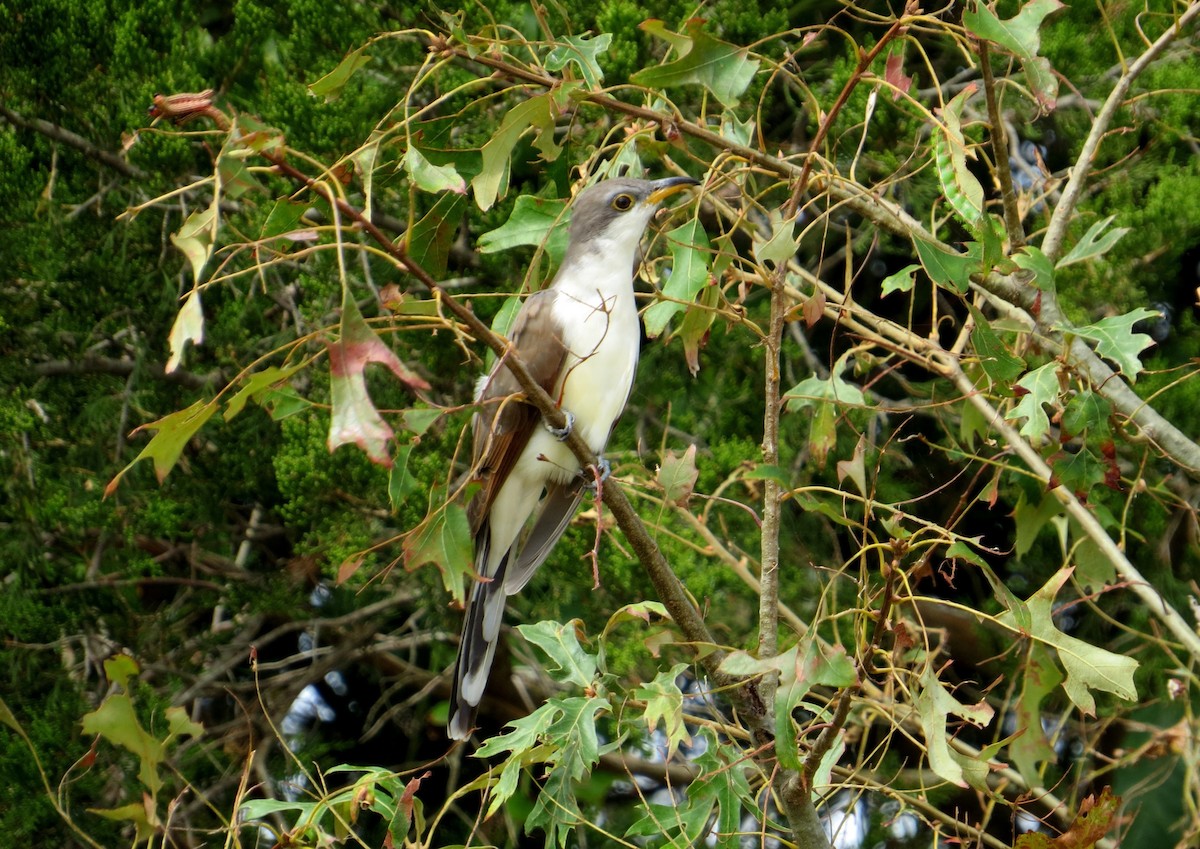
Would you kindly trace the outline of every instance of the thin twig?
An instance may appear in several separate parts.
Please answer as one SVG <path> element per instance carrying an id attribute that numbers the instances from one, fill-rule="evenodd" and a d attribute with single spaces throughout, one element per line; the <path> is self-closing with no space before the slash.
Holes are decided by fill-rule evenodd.
<path id="1" fill-rule="evenodd" d="M 1097 150 L 1133 82 L 1200 14 L 1200 2 L 1192 2 L 1171 27 L 1156 40 L 1136 59 L 1120 77 L 1093 122 L 1071 172 L 1071 176 L 1053 213 L 1040 249 L 1052 262 L 1057 259 L 1062 249 L 1062 244 L 1088 176 Z"/>
<path id="2" fill-rule="evenodd" d="M 1025 244 L 1025 236 L 1018 207 L 1009 161 L 1008 139 L 1006 129 L 999 109 L 995 81 L 992 70 L 987 40 L 979 40 L 979 56 L 989 120 L 989 134 L 993 150 L 995 171 L 999 178 L 1005 223 L 1011 250 L 1016 251 Z"/>
<path id="3" fill-rule="evenodd" d="M 145 172 L 115 154 L 101 148 L 79 135 L 56 124 L 37 118 L 27 118 L 9 109 L 0 102 L 0 116 L 15 126 L 33 131 L 80 151 L 86 156 L 110 168 L 131 179 L 143 180 L 148 176 Z"/>

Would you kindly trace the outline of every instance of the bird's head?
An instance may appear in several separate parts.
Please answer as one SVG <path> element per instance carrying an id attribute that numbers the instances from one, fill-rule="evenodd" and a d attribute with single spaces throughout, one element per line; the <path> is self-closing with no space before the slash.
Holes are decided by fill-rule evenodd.
<path id="1" fill-rule="evenodd" d="M 657 180 L 615 178 L 602 181 L 584 190 L 574 202 L 570 227 L 570 251 L 608 251 L 634 250 L 650 220 L 666 199 L 684 189 L 700 183 L 691 177 L 669 177 Z"/>

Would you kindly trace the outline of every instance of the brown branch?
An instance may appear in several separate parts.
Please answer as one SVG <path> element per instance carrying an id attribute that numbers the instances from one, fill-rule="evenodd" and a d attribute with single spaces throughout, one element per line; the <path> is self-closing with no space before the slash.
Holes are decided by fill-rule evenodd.
<path id="1" fill-rule="evenodd" d="M 1009 161 L 1008 139 L 999 108 L 987 41 L 979 40 L 979 55 L 989 120 L 989 134 L 992 146 L 996 173 L 999 178 L 1006 230 L 1009 238 L 1010 250 L 1015 252 L 1025 244 L 1025 236 L 1018 207 Z"/>
<path id="2" fill-rule="evenodd" d="M 14 126 L 34 131 L 54 141 L 60 142 L 81 152 L 87 157 L 104 165 L 131 179 L 145 179 L 147 174 L 138 167 L 131 164 L 116 154 L 103 149 L 75 133 L 60 126 L 38 118 L 27 118 L 9 109 L 0 102 L 0 116 Z"/>

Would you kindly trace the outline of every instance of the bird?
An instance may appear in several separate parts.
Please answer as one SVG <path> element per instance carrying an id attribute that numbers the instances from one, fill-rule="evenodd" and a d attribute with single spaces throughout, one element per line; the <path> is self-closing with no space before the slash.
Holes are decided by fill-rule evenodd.
<path id="1" fill-rule="evenodd" d="M 653 216 L 667 198 L 699 182 L 687 176 L 674 176 L 656 180 L 610 178 L 584 189 L 573 203 L 565 257 L 550 286 L 525 299 L 511 327 L 510 342 L 535 381 L 551 396 L 566 416 L 566 428 L 558 431 L 545 422 L 537 408 L 521 399 L 521 387 L 501 357 L 476 384 L 471 478 L 480 484 L 466 510 L 473 539 L 476 580 L 472 582 L 454 674 L 447 731 L 452 740 L 469 739 L 493 662 L 507 597 L 520 591 L 549 554 L 574 515 L 586 488 L 580 463 L 564 441 L 573 428 L 599 458 L 631 392 L 638 359 L 641 335 L 633 288 L 640 241 Z"/>

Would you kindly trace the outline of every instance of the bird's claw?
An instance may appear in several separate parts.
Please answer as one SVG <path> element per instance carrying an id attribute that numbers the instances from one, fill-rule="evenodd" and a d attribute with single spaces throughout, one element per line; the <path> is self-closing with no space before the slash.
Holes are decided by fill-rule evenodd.
<path id="1" fill-rule="evenodd" d="M 572 432 L 575 421 L 575 415 L 569 411 L 564 411 L 566 422 L 564 428 L 557 428 L 553 426 L 548 422 L 543 422 L 546 428 L 558 441 L 562 442 L 566 440 Z"/>
<path id="2" fill-rule="evenodd" d="M 608 460 L 601 455 L 594 466 L 588 468 L 584 473 L 591 472 L 591 479 L 585 481 L 584 488 L 594 494 L 598 491 L 600 485 L 610 477 L 611 473 L 611 466 Z"/>

